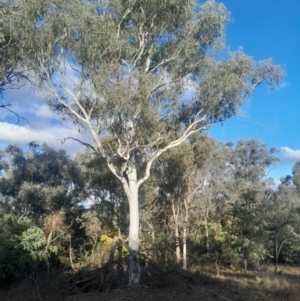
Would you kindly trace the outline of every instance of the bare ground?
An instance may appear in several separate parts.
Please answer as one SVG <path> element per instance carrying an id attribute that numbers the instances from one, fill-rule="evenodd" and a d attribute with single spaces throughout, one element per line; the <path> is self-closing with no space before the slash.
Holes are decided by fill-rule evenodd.
<path id="1" fill-rule="evenodd" d="M 118 279 L 118 273 L 114 268 L 114 274 L 110 274 L 107 285 L 102 285 L 105 279 L 103 269 L 82 272 L 72 275 L 55 273 L 41 276 L 34 280 L 28 278 L 21 284 L 16 287 L 0 291 L 0 300 L 7 301 L 66 301 L 97 301 L 126 300 L 157 301 L 182 300 L 187 301 L 191 300 L 248 301 L 300 301 L 300 268 L 284 267 L 276 277 L 269 271 L 259 273 L 255 272 L 245 273 L 241 271 L 234 271 L 223 268 L 220 272 L 220 277 L 214 277 L 214 268 L 195 268 L 191 271 L 184 271 L 175 267 L 162 269 L 156 266 L 143 270 L 141 285 L 131 288 L 124 286 Z"/>

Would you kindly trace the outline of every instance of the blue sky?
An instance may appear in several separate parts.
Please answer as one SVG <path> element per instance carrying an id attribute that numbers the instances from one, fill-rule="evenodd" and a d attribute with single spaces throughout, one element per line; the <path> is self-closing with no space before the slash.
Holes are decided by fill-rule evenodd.
<path id="1" fill-rule="evenodd" d="M 296 160 L 300 160 L 300 12 L 300 0 L 294 0 L 284 1 L 280 0 L 222 0 L 224 4 L 231 13 L 231 21 L 228 25 L 226 42 L 228 50 L 235 51 L 241 46 L 245 53 L 252 56 L 257 60 L 272 58 L 274 63 L 281 65 L 286 73 L 286 77 L 277 90 L 270 93 L 265 85 L 260 87 L 253 96 L 240 110 L 240 116 L 234 118 L 221 125 L 214 125 L 209 133 L 222 142 L 231 141 L 235 142 L 240 139 L 248 139 L 252 137 L 280 150 L 281 163 L 269 174 L 277 179 L 291 173 L 292 167 Z M 79 135 L 67 127 L 63 127 L 53 119 L 57 118 L 49 109 L 44 101 L 44 94 L 32 91 L 28 86 L 18 90 L 11 90 L 4 94 L 5 98 L 13 103 L 13 109 L 22 116 L 28 118 L 30 125 L 15 124 L 16 118 L 1 109 L 0 116 L 0 149 L 9 144 L 17 144 L 24 148 L 29 141 L 35 140 L 42 143 L 47 142 L 50 146 L 62 147 L 61 140 L 66 137 Z M 75 142 L 70 141 L 62 146 L 72 154 L 83 149 Z"/>
<path id="2" fill-rule="evenodd" d="M 234 51 L 242 47 L 245 53 L 252 56 L 257 60 L 272 58 L 273 62 L 282 66 L 286 74 L 285 78 L 278 89 L 270 93 L 265 85 L 260 87 L 253 96 L 240 110 L 240 116 L 226 122 L 222 125 L 216 125 L 210 130 L 210 134 L 222 142 L 231 141 L 235 142 L 240 139 L 248 139 L 252 137 L 280 150 L 281 163 L 269 174 L 277 179 L 291 173 L 292 167 L 295 161 L 300 159 L 300 0 L 294 0 L 283 1 L 279 0 L 223 0 L 222 2 L 231 13 L 231 21 L 228 25 L 226 35 L 227 46 L 229 50 Z"/>

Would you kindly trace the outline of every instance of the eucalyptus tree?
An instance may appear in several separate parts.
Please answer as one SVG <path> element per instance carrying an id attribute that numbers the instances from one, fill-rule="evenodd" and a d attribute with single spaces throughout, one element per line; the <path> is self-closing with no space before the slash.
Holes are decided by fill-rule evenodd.
<path id="1" fill-rule="evenodd" d="M 16 146 L 9 146 L 0 152 L 0 171 L 2 176 L 0 178 L 0 189 L 1 201 L 0 206 L 7 212 L 14 212 L 20 220 L 25 217 L 32 218 L 36 223 L 41 225 L 43 218 L 47 215 L 56 213 L 63 209 L 69 222 L 71 217 L 76 214 L 77 206 L 85 197 L 84 181 L 81 175 L 80 170 L 76 163 L 69 158 L 65 151 L 61 150 L 57 151 L 46 145 L 41 146 L 33 142 L 29 146 L 29 151 L 26 152 Z"/>
<path id="2" fill-rule="evenodd" d="M 2 0 L 0 3 L 0 63 L 0 94 L 8 87 L 14 87 L 15 82 L 21 77 L 22 77 L 22 73 L 16 71 L 18 65 L 20 60 L 20 56 L 19 51 L 16 46 L 17 41 L 15 37 L 12 37 L 11 32 L 13 29 L 13 24 L 15 21 L 13 12 L 12 7 L 8 2 Z M 1 107 L 5 106 L 2 102 Z"/>
<path id="3" fill-rule="evenodd" d="M 265 217 L 265 230 L 269 233 L 269 237 L 272 242 L 273 250 L 269 250 L 275 259 L 275 274 L 277 271 L 280 258 L 284 257 L 282 254 L 285 253 L 285 260 L 288 261 L 293 258 L 293 252 L 298 249 L 293 246 L 294 241 L 299 245 L 300 241 L 300 234 L 299 230 L 300 222 L 300 216 L 299 212 L 300 204 L 300 199 L 295 187 L 288 185 L 288 182 L 282 181 L 277 190 L 273 194 L 266 204 Z"/>
<path id="4" fill-rule="evenodd" d="M 29 75 L 32 66 L 30 63 L 34 53 L 31 47 L 32 47 L 31 40 L 27 38 L 31 35 L 33 27 L 32 25 L 43 10 L 43 1 L 36 1 L 32 0 L 28 1 L 22 5 L 20 5 L 19 1 L 0 0 L 0 96 L 3 96 L 3 91 L 11 89 L 17 89 L 29 83 L 33 84 L 33 82 Z M 10 108 L 13 104 L 8 101 L 0 99 L 0 108 L 5 109 L 14 114 L 18 119 L 23 118 L 17 113 L 15 109 Z M 24 11 L 24 6 L 27 2 L 27 7 Z"/>
<path id="5" fill-rule="evenodd" d="M 265 185 L 267 184 L 268 177 L 268 173 L 276 164 L 279 160 L 276 156 L 277 152 L 275 148 L 268 149 L 267 145 L 253 138 L 247 140 L 239 140 L 236 145 L 233 149 L 232 156 L 229 163 L 232 168 L 234 179 L 239 188 L 244 188 L 257 185 L 261 183 Z M 232 147 L 234 145 L 229 143 L 227 144 Z"/>
<path id="6" fill-rule="evenodd" d="M 276 265 L 275 266 L 275 274 L 278 269 L 279 260 L 283 260 L 287 262 L 292 262 L 299 261 L 300 247 L 299 249 L 300 237 L 300 208 L 299 179 L 299 161 L 294 164 L 292 172 L 293 176 L 288 175 L 285 177 L 280 179 L 281 183 L 266 204 L 266 231 L 268 231 L 274 249 L 270 252 L 274 255 Z"/>
<path id="7" fill-rule="evenodd" d="M 293 172 L 292 170 L 293 175 L 292 180 L 293 178 L 293 183 L 299 192 L 300 192 L 300 160 L 296 162 L 293 167 Z"/>
<path id="8" fill-rule="evenodd" d="M 166 203 L 169 208 L 174 226 L 176 258 L 178 264 L 182 258 L 183 268 L 187 269 L 187 247 L 188 231 L 190 224 L 191 215 L 196 215 L 199 220 L 199 213 L 202 219 L 202 208 L 205 207 L 205 217 L 208 217 L 212 206 L 209 206 L 212 197 L 208 198 L 207 190 L 212 186 L 212 182 L 217 182 L 219 178 L 215 169 L 218 169 L 212 165 L 222 165 L 218 159 L 217 151 L 218 147 L 215 140 L 204 135 L 195 135 L 188 143 L 184 143 L 175 149 L 166 154 L 161 157 L 162 161 L 161 165 L 157 167 L 157 172 L 158 199 L 157 203 L 161 202 Z M 217 173 L 222 174 L 219 168 Z M 226 166 L 222 166 L 224 171 Z M 181 255 L 181 245 L 182 247 L 182 257 Z"/>
<path id="9" fill-rule="evenodd" d="M 210 251 L 210 246 L 209 223 L 213 222 L 220 225 L 220 219 L 224 212 L 224 207 L 225 201 L 230 193 L 230 189 L 227 188 L 228 184 L 232 179 L 232 171 L 228 164 L 228 160 L 230 156 L 230 149 L 225 145 L 215 142 L 207 159 L 201 168 L 201 181 L 203 182 L 201 193 L 197 195 L 195 202 L 193 211 L 196 219 L 198 219 L 198 224 L 204 225 L 206 253 Z"/>
<path id="10" fill-rule="evenodd" d="M 177 148 L 164 155 L 161 157 L 162 161 L 158 169 L 157 181 L 158 189 L 158 195 L 157 202 L 159 207 L 162 203 L 167 210 L 164 210 L 164 213 L 170 216 L 169 218 L 172 222 L 174 230 L 176 257 L 177 264 L 181 263 L 181 246 L 180 231 L 184 226 L 184 230 L 186 230 L 188 219 L 189 209 L 188 207 L 192 198 L 189 194 L 191 193 L 190 189 L 197 191 L 192 182 L 192 178 L 196 179 L 196 175 L 191 173 L 194 166 L 195 161 L 193 157 L 193 152 L 191 147 L 189 144 L 183 143 Z M 186 243 L 186 235 L 182 238 Z M 185 242 L 182 247 L 186 246 Z"/>
<path id="11" fill-rule="evenodd" d="M 268 176 L 268 172 L 278 161 L 276 149 L 272 148 L 268 149 L 267 145 L 252 138 L 248 140 L 239 140 L 234 149 L 233 144 L 227 143 L 232 149 L 232 153 L 228 163 L 232 173 L 231 190 L 231 197 L 232 199 L 230 211 L 231 220 L 227 225 L 227 231 L 236 239 L 233 239 L 233 248 L 241 250 L 239 254 L 245 265 L 245 271 L 247 270 L 247 266 L 249 259 L 261 260 L 265 256 L 268 248 L 264 246 L 266 237 L 264 226 L 266 222 L 264 215 L 264 208 L 268 201 L 272 196 L 272 192 Z"/>
<path id="12" fill-rule="evenodd" d="M 130 212 L 129 245 L 132 257 L 129 266 L 130 284 L 139 282 L 139 266 L 132 259 L 137 256 L 139 249 L 139 209 L 138 192 L 140 187 L 150 176 L 150 170 L 155 160 L 168 150 L 179 145 L 192 135 L 205 130 L 213 123 L 223 121 L 237 114 L 237 109 L 259 84 L 267 82 L 272 89 L 282 78 L 282 70 L 269 60 L 256 62 L 240 50 L 232 53 L 223 52 L 226 25 L 229 19 L 227 11 L 223 4 L 217 4 L 212 0 L 205 3 L 198 9 L 196 0 L 172 1 L 149 0 L 141 1 L 131 0 L 93 1 L 67 0 L 45 1 L 48 5 L 34 24 L 32 34 L 28 37 L 31 41 L 36 59 L 35 70 L 43 88 L 49 93 L 48 102 L 51 107 L 80 127 L 86 129 L 91 136 L 91 142 L 81 141 L 105 159 L 110 170 L 121 183 L 129 202 Z M 19 0 L 25 11 L 28 4 L 26 0 Z"/>

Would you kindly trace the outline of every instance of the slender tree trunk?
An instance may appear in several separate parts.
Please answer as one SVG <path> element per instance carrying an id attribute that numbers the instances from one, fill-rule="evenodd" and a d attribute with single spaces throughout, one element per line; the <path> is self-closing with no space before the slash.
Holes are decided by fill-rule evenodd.
<path id="1" fill-rule="evenodd" d="M 155 244 L 155 230 L 152 224 L 151 226 L 151 230 L 152 244 Z"/>
<path id="2" fill-rule="evenodd" d="M 146 221 L 147 224 L 149 228 L 151 233 L 152 243 L 153 245 L 155 242 L 155 230 L 153 224 Z"/>
<path id="3" fill-rule="evenodd" d="M 187 269 L 187 223 L 185 223 L 183 231 L 183 269 Z"/>
<path id="4" fill-rule="evenodd" d="M 137 176 L 137 172 L 136 168 L 133 163 L 127 175 L 128 177 L 128 184 L 130 192 L 127 196 L 129 201 L 130 218 L 129 233 L 129 244 L 130 252 L 128 269 L 129 285 L 139 284 L 140 278 L 140 273 L 139 250 L 139 212 L 138 193 Z"/>
<path id="5" fill-rule="evenodd" d="M 163 257 L 163 262 L 166 263 L 167 261 L 168 250 L 167 252 L 168 241 L 167 237 L 168 231 L 168 222 L 166 218 L 164 218 L 164 240 Z M 160 259 L 160 255 L 159 251 L 157 252 L 156 253 L 157 258 L 155 259 L 159 260 Z"/>
<path id="6" fill-rule="evenodd" d="M 68 236 L 69 240 L 69 257 L 71 269 L 74 271 L 73 256 L 72 257 L 73 252 L 72 248 L 71 235 Z"/>
<path id="7" fill-rule="evenodd" d="M 52 242 L 53 231 L 50 231 L 47 237 L 45 249 L 47 253 L 48 251 L 50 246 L 51 240 Z"/>
<path id="8" fill-rule="evenodd" d="M 185 210 L 184 228 L 183 231 L 183 269 L 187 269 L 187 228 L 189 217 L 189 206 L 190 200 L 188 199 L 186 200 L 184 200 Z"/>
<path id="9" fill-rule="evenodd" d="M 276 234 L 275 239 L 275 258 L 276 262 L 275 263 L 275 267 L 274 274 L 276 275 L 278 271 L 278 266 L 279 256 L 282 248 L 285 242 L 285 238 L 279 245 L 279 241 L 278 234 Z"/>
<path id="10" fill-rule="evenodd" d="M 50 231 L 50 232 L 47 237 L 45 249 L 48 256 L 48 251 L 52 240 L 53 232 L 54 231 Z M 49 275 L 50 272 L 50 264 L 48 259 L 47 261 L 47 271 Z"/>
<path id="11" fill-rule="evenodd" d="M 205 229 L 206 245 L 206 251 L 209 252 L 209 240 L 208 225 L 208 209 L 206 209 L 205 212 L 204 223 Z"/>
<path id="12" fill-rule="evenodd" d="M 219 261 L 219 256 L 217 252 L 216 254 L 216 259 L 215 263 L 216 271 L 216 276 L 219 277 L 220 277 L 220 273 L 219 269 L 220 271 L 219 266 L 222 258 L 221 256 Z"/>
<path id="13" fill-rule="evenodd" d="M 248 259 L 248 250 L 246 247 L 244 250 L 244 257 L 243 261 L 244 265 L 244 271 L 246 275 L 247 273 Z"/>
<path id="14" fill-rule="evenodd" d="M 179 264 L 180 264 L 181 256 L 180 246 L 179 231 L 178 217 L 179 215 L 179 210 L 177 207 L 177 212 L 176 212 L 174 203 L 172 200 L 172 208 L 175 227 L 175 247 L 176 253 L 175 251 L 176 257 L 176 263 Z"/>
<path id="15" fill-rule="evenodd" d="M 177 264 L 180 264 L 181 254 L 180 249 L 179 232 L 179 226 L 177 220 L 175 223 L 175 235 L 176 251 L 176 260 Z"/>

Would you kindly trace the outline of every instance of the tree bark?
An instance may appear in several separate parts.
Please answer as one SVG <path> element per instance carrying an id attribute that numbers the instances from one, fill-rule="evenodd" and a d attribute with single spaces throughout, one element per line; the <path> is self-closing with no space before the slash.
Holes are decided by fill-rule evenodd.
<path id="1" fill-rule="evenodd" d="M 175 223 L 175 235 L 176 251 L 176 260 L 177 264 L 180 264 L 181 255 L 180 248 L 179 231 L 179 226 L 177 220 Z"/>
<path id="2" fill-rule="evenodd" d="M 150 230 L 152 242 L 152 244 L 155 244 L 155 231 L 154 227 L 152 223 L 146 221 L 147 224 Z"/>
<path id="3" fill-rule="evenodd" d="M 183 269 L 187 269 L 187 240 L 186 242 L 187 234 L 187 223 L 185 223 L 183 231 Z"/>
<path id="4" fill-rule="evenodd" d="M 189 217 L 189 208 L 190 200 L 189 198 L 186 200 L 184 200 L 185 210 L 184 228 L 183 229 L 183 269 L 187 269 L 187 228 Z"/>
<path id="5" fill-rule="evenodd" d="M 216 252 L 216 259 L 215 263 L 216 271 L 216 276 L 219 277 L 220 277 L 220 272 L 219 269 L 220 271 L 219 267 L 222 257 L 221 257 L 219 261 L 219 256 Z"/>
<path id="6" fill-rule="evenodd" d="M 47 237 L 45 249 L 48 254 L 48 252 L 49 248 L 52 240 L 53 232 L 54 231 L 50 231 Z"/>
<path id="7" fill-rule="evenodd" d="M 248 260 L 248 250 L 246 247 L 244 250 L 244 257 L 243 261 L 244 265 L 244 270 L 245 274 L 247 274 Z"/>
<path id="8" fill-rule="evenodd" d="M 278 266 L 279 256 L 282 248 L 286 240 L 284 239 L 280 244 L 279 246 L 279 239 L 278 234 L 276 234 L 275 239 L 275 258 L 276 262 L 275 263 L 275 267 L 274 274 L 276 275 L 278 271 Z"/>
<path id="9" fill-rule="evenodd" d="M 206 245 L 206 251 L 209 252 L 209 240 L 208 225 L 208 210 L 207 208 L 205 212 L 204 223 L 205 229 Z"/>
<path id="10" fill-rule="evenodd" d="M 73 252 L 72 248 L 71 235 L 68 235 L 69 243 L 69 257 L 71 269 L 74 271 L 74 270 L 73 255 L 72 257 Z"/>
<path id="11" fill-rule="evenodd" d="M 130 217 L 129 236 L 129 248 L 133 250 L 134 251 L 138 251 L 139 249 L 139 213 L 138 194 L 137 177 L 137 173 L 136 168 L 132 167 L 129 173 L 128 172 L 128 177 L 130 193 L 129 200 Z"/>
<path id="12" fill-rule="evenodd" d="M 133 161 L 133 163 L 128 170 L 127 174 L 128 180 L 129 192 L 127 196 L 129 201 L 130 218 L 129 233 L 129 249 L 130 249 L 128 270 L 127 271 L 128 276 L 129 286 L 134 285 L 139 283 L 140 279 L 140 272 L 139 249 L 139 209 L 138 196 L 137 173 L 136 167 Z"/>
<path id="13" fill-rule="evenodd" d="M 174 201 L 172 201 L 172 208 L 174 221 L 175 233 L 175 247 L 176 253 L 175 251 L 176 257 L 176 263 L 179 264 L 180 264 L 181 256 L 180 246 L 179 229 L 178 219 L 179 213 L 179 208 L 177 208 L 177 213 L 175 209 Z"/>
<path id="14" fill-rule="evenodd" d="M 155 230 L 152 224 L 150 228 L 151 229 L 151 233 L 152 243 L 154 246 L 155 242 Z"/>

